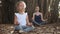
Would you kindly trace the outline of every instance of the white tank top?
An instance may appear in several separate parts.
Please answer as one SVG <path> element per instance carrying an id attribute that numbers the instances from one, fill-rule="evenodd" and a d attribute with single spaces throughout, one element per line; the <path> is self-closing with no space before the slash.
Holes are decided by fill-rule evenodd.
<path id="1" fill-rule="evenodd" d="M 26 19 L 27 13 L 22 14 L 18 13 L 15 13 L 16 17 L 17 15 L 17 20 L 21 27 L 22 26 L 26 26 Z"/>

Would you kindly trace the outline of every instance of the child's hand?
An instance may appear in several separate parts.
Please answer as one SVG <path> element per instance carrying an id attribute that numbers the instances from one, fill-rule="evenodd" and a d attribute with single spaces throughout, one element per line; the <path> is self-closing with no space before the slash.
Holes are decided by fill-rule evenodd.
<path id="1" fill-rule="evenodd" d="M 20 24 L 17 22 L 13 24 L 18 25 Z"/>
<path id="2" fill-rule="evenodd" d="M 27 23 L 27 26 L 32 26 L 32 23 Z"/>
<path id="3" fill-rule="evenodd" d="M 42 21 L 47 21 L 49 19 L 45 19 Z"/>
<path id="4" fill-rule="evenodd" d="M 46 22 L 48 19 L 45 19 Z"/>

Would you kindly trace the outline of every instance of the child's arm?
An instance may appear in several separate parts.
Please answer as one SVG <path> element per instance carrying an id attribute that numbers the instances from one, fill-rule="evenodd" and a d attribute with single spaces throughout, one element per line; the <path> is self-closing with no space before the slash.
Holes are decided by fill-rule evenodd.
<path id="1" fill-rule="evenodd" d="M 43 19 L 43 14 L 41 12 L 40 16 L 41 14 L 41 20 L 43 21 L 47 21 Z"/>
<path id="2" fill-rule="evenodd" d="M 34 18 L 35 14 L 34 12 L 33 15 L 32 20 L 34 20 L 35 16 Z"/>
<path id="3" fill-rule="evenodd" d="M 18 25 L 17 16 L 15 16 L 14 19 L 14 24 L 17 25 Z"/>
<path id="4" fill-rule="evenodd" d="M 32 23 L 29 22 L 28 15 L 26 18 L 27 24 L 28 26 L 32 26 Z"/>

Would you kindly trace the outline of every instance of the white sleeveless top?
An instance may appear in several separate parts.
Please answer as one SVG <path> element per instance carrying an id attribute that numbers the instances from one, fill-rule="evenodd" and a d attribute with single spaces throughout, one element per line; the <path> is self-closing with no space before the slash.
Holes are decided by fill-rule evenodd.
<path id="1" fill-rule="evenodd" d="M 21 27 L 22 26 L 26 26 L 26 19 L 27 13 L 22 14 L 18 13 L 15 13 L 16 17 L 17 15 L 17 20 Z"/>

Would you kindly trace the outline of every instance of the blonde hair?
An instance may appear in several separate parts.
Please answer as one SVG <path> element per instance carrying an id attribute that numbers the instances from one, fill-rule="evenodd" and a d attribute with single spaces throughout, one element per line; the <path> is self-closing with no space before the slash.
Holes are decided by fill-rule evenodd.
<path id="1" fill-rule="evenodd" d="M 26 3 L 24 1 L 20 1 L 16 3 L 16 7 L 18 11 L 18 9 L 19 3 L 23 3 L 24 4 L 24 8 L 26 8 Z"/>

